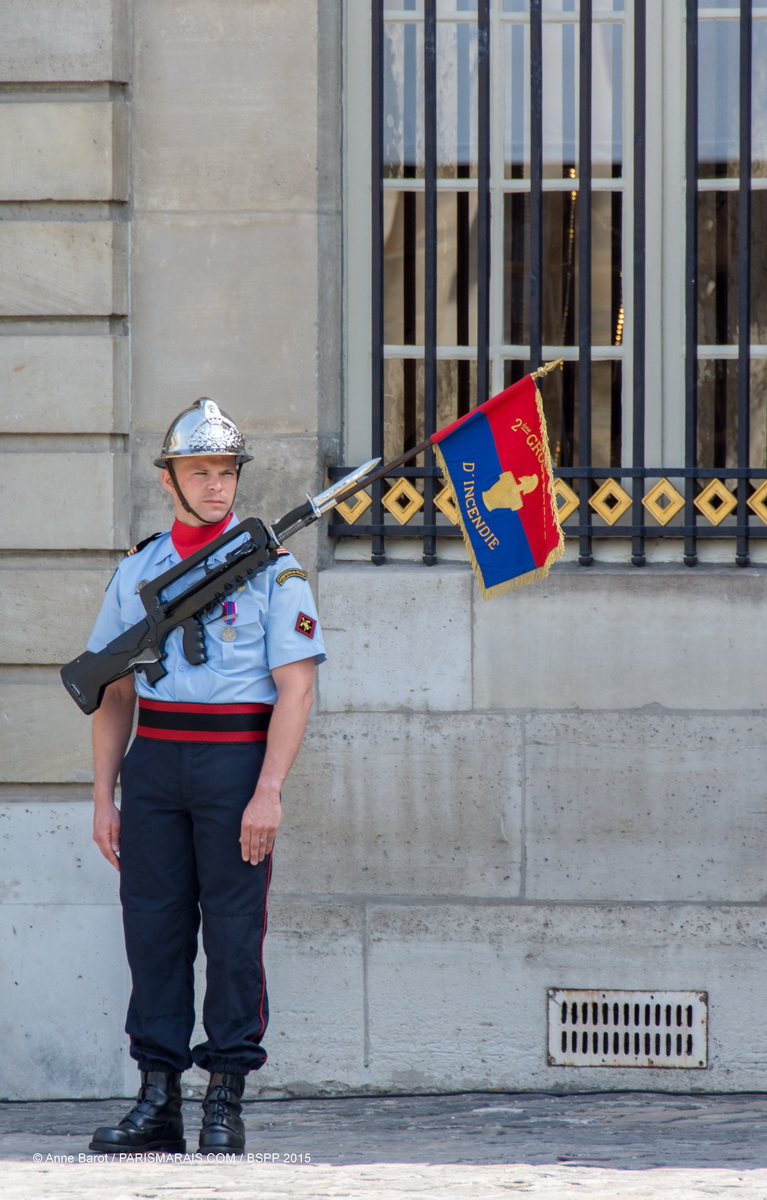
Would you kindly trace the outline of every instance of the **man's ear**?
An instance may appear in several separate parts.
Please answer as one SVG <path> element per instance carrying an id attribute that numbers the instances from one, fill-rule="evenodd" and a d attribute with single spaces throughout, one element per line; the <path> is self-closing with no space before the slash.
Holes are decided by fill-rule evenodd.
<path id="1" fill-rule="evenodd" d="M 171 476 L 167 468 L 161 468 L 161 484 L 166 491 L 175 496 L 176 494 L 176 490 Z"/>

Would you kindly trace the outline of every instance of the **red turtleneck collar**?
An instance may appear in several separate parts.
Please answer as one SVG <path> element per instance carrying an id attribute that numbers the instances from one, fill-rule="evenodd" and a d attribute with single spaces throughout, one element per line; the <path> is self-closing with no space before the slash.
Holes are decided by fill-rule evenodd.
<path id="1" fill-rule="evenodd" d="M 185 524 L 176 519 L 170 531 L 173 545 L 179 555 L 182 559 L 199 550 L 224 532 L 232 519 L 231 512 L 221 521 L 215 524 L 197 527 Z"/>

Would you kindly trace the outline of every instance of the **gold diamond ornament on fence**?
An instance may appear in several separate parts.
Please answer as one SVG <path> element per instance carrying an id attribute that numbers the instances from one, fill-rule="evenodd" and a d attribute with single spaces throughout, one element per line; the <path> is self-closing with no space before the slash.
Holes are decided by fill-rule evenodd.
<path id="1" fill-rule="evenodd" d="M 557 509 L 557 513 L 560 523 L 566 521 L 573 512 L 577 510 L 579 503 L 578 497 L 574 491 L 560 478 L 555 478 L 553 485 L 553 492 Z"/>
<path id="2" fill-rule="evenodd" d="M 632 502 L 631 498 L 621 486 L 614 480 L 608 478 L 589 499 L 589 505 L 609 525 L 615 524 L 631 506 Z"/>
<path id="3" fill-rule="evenodd" d="M 752 494 L 747 501 L 747 505 L 762 522 L 767 524 L 767 479 L 761 483 L 761 484 Z"/>
<path id="4" fill-rule="evenodd" d="M 712 479 L 693 501 L 700 513 L 713 525 L 717 526 L 737 507 L 737 501 L 735 497 L 719 479 Z"/>
<path id="5" fill-rule="evenodd" d="M 336 510 L 348 524 L 355 524 L 359 519 L 370 507 L 372 503 L 372 499 L 364 490 L 349 497 L 348 501 L 343 501 L 336 505 Z"/>
<path id="6" fill-rule="evenodd" d="M 399 478 L 382 499 L 383 506 L 393 515 L 400 525 L 405 525 L 424 505 L 423 497 L 406 478 Z"/>
<path id="7" fill-rule="evenodd" d="M 684 498 L 665 476 L 658 481 L 642 499 L 642 504 L 658 523 L 664 526 L 674 518 L 684 506 Z"/>
<path id="8" fill-rule="evenodd" d="M 459 521 L 457 505 L 453 489 L 448 483 L 434 496 L 434 504 L 448 519 L 453 525 L 457 525 Z"/>

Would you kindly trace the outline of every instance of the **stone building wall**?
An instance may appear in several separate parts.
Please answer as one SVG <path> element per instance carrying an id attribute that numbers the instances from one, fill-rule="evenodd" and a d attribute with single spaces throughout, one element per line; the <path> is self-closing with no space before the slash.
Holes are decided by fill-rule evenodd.
<path id="1" fill-rule="evenodd" d="M 0 644 L 2 924 L 0 1032 L 12 1050 L 0 1091 L 12 1097 L 121 1094 L 135 1089 L 122 1026 L 129 982 L 123 962 L 116 879 L 90 842 L 90 725 L 61 689 L 57 668 L 82 650 L 111 572 L 131 543 L 168 523 L 169 510 L 151 462 L 173 415 L 207 393 L 237 417 L 256 459 L 243 481 L 238 510 L 276 518 L 323 482 L 325 459 L 339 459 L 340 229 L 338 162 L 317 166 L 322 142 L 337 143 L 340 103 L 337 5 L 315 6 L 302 0 L 178 2 L 168 0 L 9 0 L 0 9 L 0 484 L 3 632 Z M 316 575 L 318 538 L 297 536 L 296 550 Z"/>
<path id="2" fill-rule="evenodd" d="M 465 565 L 337 563 L 322 530 L 296 537 L 295 548 L 316 580 L 330 659 L 321 669 L 308 739 L 285 793 L 286 817 L 275 860 L 267 958 L 272 1006 L 267 1068 L 249 1084 L 252 1094 L 446 1089 L 609 1088 L 760 1090 L 765 1086 L 765 844 L 764 574 L 761 569 L 559 566 L 546 583 L 485 605 Z M 131 1094 L 136 1080 L 121 1027 L 128 993 L 114 874 L 90 842 L 88 723 L 64 693 L 56 669 L 81 650 L 110 572 L 128 545 L 168 521 L 151 459 L 171 417 L 200 394 L 211 394 L 241 422 L 257 459 L 245 474 L 238 512 L 278 516 L 324 479 L 324 463 L 342 459 L 341 0 L 6 0 L 0 9 L 0 489 L 3 629 L 0 644 L 0 1037 L 5 1048 L 0 1095 L 18 1098 Z M 705 1072 L 547 1067 L 546 989 L 553 986 L 708 990 L 710 998 L 710 1066 Z"/>

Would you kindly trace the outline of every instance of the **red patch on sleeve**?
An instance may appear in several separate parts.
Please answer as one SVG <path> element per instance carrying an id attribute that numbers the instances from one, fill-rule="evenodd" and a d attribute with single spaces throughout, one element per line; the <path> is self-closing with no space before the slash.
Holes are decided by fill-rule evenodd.
<path id="1" fill-rule="evenodd" d="M 303 612 L 299 612 L 295 627 L 295 630 L 310 639 L 313 638 L 316 626 L 316 620 L 312 618 Z"/>

